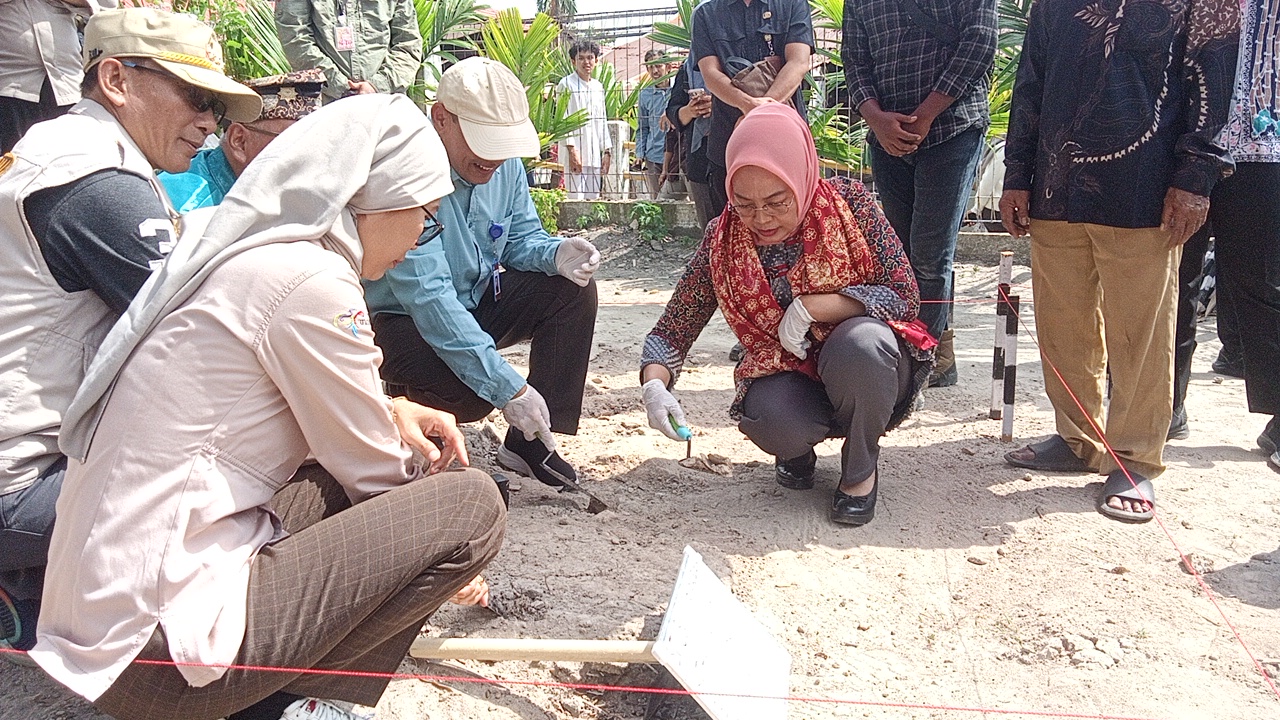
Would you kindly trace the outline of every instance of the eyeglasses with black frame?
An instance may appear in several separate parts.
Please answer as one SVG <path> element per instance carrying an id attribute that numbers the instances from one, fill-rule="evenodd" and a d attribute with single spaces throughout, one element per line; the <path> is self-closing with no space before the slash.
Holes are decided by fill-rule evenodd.
<path id="1" fill-rule="evenodd" d="M 211 112 L 216 123 L 221 123 L 227 112 L 227 108 L 224 102 L 214 94 L 191 85 L 175 75 L 164 70 L 143 65 L 136 62 L 121 60 L 121 65 L 128 68 L 141 70 L 163 76 L 175 83 L 182 93 L 185 101 L 197 113 Z"/>
<path id="2" fill-rule="evenodd" d="M 794 202 L 794 199 L 788 198 L 787 200 L 766 204 L 762 206 L 744 205 L 730 204 L 729 206 L 742 220 L 750 220 L 754 218 L 758 212 L 762 212 L 766 217 L 778 217 L 785 214 Z"/>
<path id="3" fill-rule="evenodd" d="M 424 209 L 426 214 L 426 218 L 424 222 L 423 231 L 416 242 L 416 246 L 420 247 L 439 237 L 444 232 L 444 227 L 436 217 L 428 210 Z"/>

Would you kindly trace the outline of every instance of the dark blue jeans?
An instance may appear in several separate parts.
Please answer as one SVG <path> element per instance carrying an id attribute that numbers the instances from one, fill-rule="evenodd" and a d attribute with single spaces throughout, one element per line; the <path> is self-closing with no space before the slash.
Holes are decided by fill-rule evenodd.
<path id="1" fill-rule="evenodd" d="M 0 496 L 0 587 L 15 600 L 39 600 L 42 592 L 44 573 L 54 520 L 56 503 L 67 467 L 67 458 L 61 457 L 29 487 Z"/>
<path id="2" fill-rule="evenodd" d="M 874 181 L 886 217 L 902 242 L 915 273 L 922 301 L 948 301 L 952 299 L 952 269 L 957 238 L 983 148 L 984 130 L 975 126 L 946 141 L 902 157 L 889 155 L 874 142 L 869 144 Z M 921 304 L 920 317 L 936 339 L 949 325 L 949 308 L 945 302 L 926 302 Z"/>

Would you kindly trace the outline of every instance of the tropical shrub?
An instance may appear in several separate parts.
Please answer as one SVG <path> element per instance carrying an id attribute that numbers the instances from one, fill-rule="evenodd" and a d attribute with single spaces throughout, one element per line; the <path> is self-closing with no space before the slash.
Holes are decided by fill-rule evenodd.
<path id="1" fill-rule="evenodd" d="M 543 226 L 548 233 L 556 234 L 559 230 L 558 222 L 560 209 L 566 197 L 565 190 L 532 188 L 530 192 L 534 205 Z"/>
<path id="2" fill-rule="evenodd" d="M 501 11 L 482 26 L 482 52 L 488 57 L 507 66 L 526 88 L 531 120 L 538 131 L 544 149 L 583 126 L 588 119 L 585 112 L 568 113 L 568 96 L 554 93 L 554 85 L 566 72 L 567 60 L 557 44 L 561 28 L 547 15 L 540 12 L 526 28 L 516 8 Z"/>
<path id="3" fill-rule="evenodd" d="M 423 93 L 434 90 L 443 66 L 458 62 L 458 52 L 476 49 L 476 45 L 468 36 L 459 34 L 459 28 L 478 27 L 486 20 L 483 11 L 489 7 L 472 0 L 414 0 L 419 30 L 423 40 L 423 57 L 427 59 L 426 65 L 427 71 Z"/>
<path id="4" fill-rule="evenodd" d="M 669 235 L 669 228 L 666 221 L 663 207 L 659 204 L 654 202 L 640 201 L 633 205 L 630 212 L 630 219 L 634 227 L 639 233 L 642 240 L 653 242 L 661 241 Z"/>

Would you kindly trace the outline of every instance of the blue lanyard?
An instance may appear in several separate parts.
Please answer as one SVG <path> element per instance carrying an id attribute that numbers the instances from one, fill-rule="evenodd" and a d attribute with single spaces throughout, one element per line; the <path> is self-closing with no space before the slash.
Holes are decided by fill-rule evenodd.
<path id="1" fill-rule="evenodd" d="M 496 258 L 497 253 L 495 253 L 495 258 L 492 265 L 491 285 L 492 283 L 494 301 L 496 302 L 500 299 L 501 291 L 501 286 L 500 259 Z M 495 241 L 502 237 L 504 230 L 503 226 L 496 222 L 491 222 L 488 232 L 491 239 Z"/>

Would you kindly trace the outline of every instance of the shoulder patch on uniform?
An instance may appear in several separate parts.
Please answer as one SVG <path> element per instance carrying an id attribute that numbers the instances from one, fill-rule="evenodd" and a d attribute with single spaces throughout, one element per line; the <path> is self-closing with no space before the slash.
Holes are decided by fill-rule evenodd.
<path id="1" fill-rule="evenodd" d="M 370 327 L 367 311 L 363 309 L 352 308 L 335 316 L 333 323 L 336 328 L 350 332 L 353 336 L 358 338 L 362 329 L 368 331 Z"/>
<path id="2" fill-rule="evenodd" d="M 11 151 L 0 156 L 0 175 L 5 174 L 13 165 L 15 161 L 15 156 Z"/>

